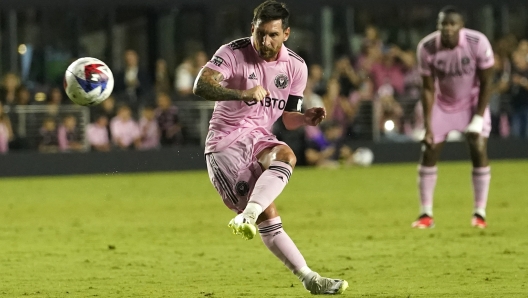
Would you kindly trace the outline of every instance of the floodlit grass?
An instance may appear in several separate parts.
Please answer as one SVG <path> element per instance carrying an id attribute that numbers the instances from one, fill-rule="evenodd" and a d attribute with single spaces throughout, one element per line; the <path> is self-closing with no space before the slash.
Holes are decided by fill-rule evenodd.
<path id="1" fill-rule="evenodd" d="M 258 240 L 244 241 L 231 234 L 226 225 L 233 215 L 222 203 L 208 180 L 207 172 L 197 172 L 0 179 L 0 297 L 310 297 L 299 282 Z M 285 228 L 303 253 L 310 267 L 323 275 L 347 279 L 351 285 L 345 297 L 528 297 L 528 161 L 496 162 L 492 164 L 492 182 L 488 212 L 489 229 L 483 230 L 471 229 L 470 221 L 473 204 L 469 163 L 441 163 L 435 201 L 436 228 L 431 230 L 414 230 L 409 227 L 418 214 L 415 164 L 387 165 L 337 170 L 296 169 L 289 184 L 277 201 Z"/>

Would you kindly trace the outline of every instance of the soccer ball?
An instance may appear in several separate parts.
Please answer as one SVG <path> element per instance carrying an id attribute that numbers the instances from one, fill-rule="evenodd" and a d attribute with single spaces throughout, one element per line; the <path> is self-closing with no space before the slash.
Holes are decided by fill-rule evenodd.
<path id="1" fill-rule="evenodd" d="M 374 159 L 374 155 L 372 151 L 368 148 L 364 147 L 359 147 L 354 151 L 353 156 L 353 162 L 358 165 L 366 167 L 371 165 Z"/>
<path id="2" fill-rule="evenodd" d="M 95 58 L 88 57 L 84 57 L 73 62 L 66 70 L 64 80 L 64 88 L 68 97 L 75 103 L 84 106 L 91 106 L 99 104 L 109 97 L 112 92 L 114 85 L 114 80 L 113 75 L 109 67 L 103 62 Z"/>

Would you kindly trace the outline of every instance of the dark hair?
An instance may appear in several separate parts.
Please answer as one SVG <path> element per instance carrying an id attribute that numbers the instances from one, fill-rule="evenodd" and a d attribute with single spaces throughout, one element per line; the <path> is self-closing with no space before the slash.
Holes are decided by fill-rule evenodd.
<path id="1" fill-rule="evenodd" d="M 455 6 L 450 5 L 443 7 L 440 11 L 440 13 L 444 13 L 445 15 L 450 14 L 457 14 L 461 16 L 462 18 L 462 15 L 458 9 Z"/>
<path id="2" fill-rule="evenodd" d="M 287 8 L 285 3 L 278 2 L 274 0 L 267 0 L 255 8 L 254 13 L 252 24 L 256 25 L 258 19 L 265 23 L 270 21 L 277 20 L 282 20 L 282 29 L 284 30 L 289 27 L 289 11 Z"/>

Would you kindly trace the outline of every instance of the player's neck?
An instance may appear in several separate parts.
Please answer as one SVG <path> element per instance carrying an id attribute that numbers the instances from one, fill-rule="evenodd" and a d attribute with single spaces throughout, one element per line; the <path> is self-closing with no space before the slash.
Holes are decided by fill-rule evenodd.
<path id="1" fill-rule="evenodd" d="M 451 49 L 453 49 L 459 45 L 461 31 L 459 31 L 453 38 L 452 40 L 445 40 L 441 39 L 441 43 L 443 47 Z"/>

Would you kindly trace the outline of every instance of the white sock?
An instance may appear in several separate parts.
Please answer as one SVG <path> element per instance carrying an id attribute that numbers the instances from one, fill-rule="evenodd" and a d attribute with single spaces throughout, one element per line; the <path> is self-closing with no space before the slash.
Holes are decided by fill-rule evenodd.
<path id="1" fill-rule="evenodd" d="M 250 202 L 247 205 L 243 212 L 244 216 L 251 221 L 251 224 L 255 224 L 256 221 L 258 217 L 263 211 L 262 207 L 258 204 Z"/>
<path id="2" fill-rule="evenodd" d="M 486 209 L 484 208 L 475 208 L 474 211 L 474 213 L 479 214 L 481 216 L 485 218 L 486 216 Z"/>
<path id="3" fill-rule="evenodd" d="M 433 215 L 433 206 L 421 206 L 420 209 L 420 214 L 426 214 L 430 216 L 431 218 Z"/>
<path id="4" fill-rule="evenodd" d="M 304 278 L 309 274 L 313 272 L 308 266 L 304 266 L 296 272 L 295 271 L 295 275 L 299 278 L 300 281 L 304 281 Z"/>

